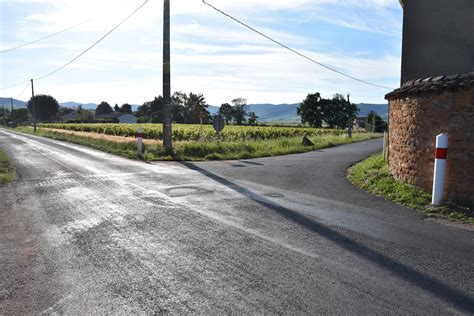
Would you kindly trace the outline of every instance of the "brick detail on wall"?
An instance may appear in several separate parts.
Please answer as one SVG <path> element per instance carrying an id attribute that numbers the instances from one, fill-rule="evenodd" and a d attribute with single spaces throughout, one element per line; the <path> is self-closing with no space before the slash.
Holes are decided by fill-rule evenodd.
<path id="1" fill-rule="evenodd" d="M 453 89 L 434 93 L 413 93 L 413 95 L 399 95 L 389 98 L 389 165 L 391 173 L 398 179 L 419 186 L 431 192 L 433 177 L 435 142 L 436 135 L 443 132 L 448 133 L 449 145 L 447 164 L 447 174 L 445 192 L 446 196 L 470 205 L 474 205 L 474 87 L 461 87 L 457 90 Z"/>

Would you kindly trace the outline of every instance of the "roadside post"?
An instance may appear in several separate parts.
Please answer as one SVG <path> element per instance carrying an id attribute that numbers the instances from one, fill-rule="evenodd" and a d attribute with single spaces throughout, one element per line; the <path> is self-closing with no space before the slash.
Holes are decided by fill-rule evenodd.
<path id="1" fill-rule="evenodd" d="M 445 179 L 446 168 L 446 164 L 448 148 L 448 135 L 444 133 L 437 135 L 436 140 L 435 159 L 434 170 L 433 183 L 432 200 L 432 204 L 437 206 L 440 205 L 443 198 Z"/>
<path id="2" fill-rule="evenodd" d="M 137 151 L 138 157 L 142 158 L 143 156 L 143 144 L 142 142 L 143 128 L 138 128 L 137 137 Z"/>
<path id="3" fill-rule="evenodd" d="M 386 162 L 388 159 L 388 133 L 386 132 L 384 132 L 383 147 L 383 157 Z"/>
<path id="4" fill-rule="evenodd" d="M 225 126 L 225 122 L 224 118 L 220 115 L 215 115 L 213 121 L 213 126 L 215 130 L 217 133 L 217 142 L 218 146 L 221 139 L 221 132 L 224 128 Z"/>

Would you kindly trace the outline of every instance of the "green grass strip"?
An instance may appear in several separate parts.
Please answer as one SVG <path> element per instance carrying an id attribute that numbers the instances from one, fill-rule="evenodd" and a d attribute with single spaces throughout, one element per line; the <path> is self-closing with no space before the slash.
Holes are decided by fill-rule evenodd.
<path id="1" fill-rule="evenodd" d="M 431 194 L 419 188 L 397 180 L 390 174 L 389 168 L 381 153 L 373 156 L 355 165 L 348 170 L 348 178 L 352 183 L 361 188 L 374 194 L 408 207 L 419 210 L 432 217 L 442 218 L 467 223 L 474 224 L 474 212 L 470 208 L 459 205 L 452 201 L 448 201 L 444 203 L 439 207 L 434 207 L 430 206 L 431 200 Z"/>
<path id="2" fill-rule="evenodd" d="M 14 180 L 15 178 L 14 172 L 14 168 L 5 152 L 4 151 L 0 149 L 0 185 L 5 184 Z"/>

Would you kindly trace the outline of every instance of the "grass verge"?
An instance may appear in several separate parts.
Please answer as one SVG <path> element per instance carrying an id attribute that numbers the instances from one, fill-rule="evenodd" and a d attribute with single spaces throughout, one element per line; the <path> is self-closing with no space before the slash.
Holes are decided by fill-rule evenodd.
<path id="1" fill-rule="evenodd" d="M 14 174 L 14 168 L 9 159 L 5 153 L 5 152 L 0 149 L 0 185 L 6 184 L 7 183 L 13 181 L 15 177 Z"/>
<path id="2" fill-rule="evenodd" d="M 384 160 L 382 154 L 377 154 L 351 167 L 348 171 L 348 179 L 357 186 L 372 193 L 405 206 L 424 212 L 427 216 L 446 219 L 468 223 L 474 226 L 474 211 L 467 207 L 461 206 L 452 201 L 445 202 L 439 207 L 434 207 L 430 206 L 431 200 L 431 194 L 417 187 L 395 180 L 391 175 L 389 171 L 388 164 Z"/>
<path id="3" fill-rule="evenodd" d="M 354 134 L 352 138 L 342 135 L 337 136 L 331 135 L 309 137 L 315 146 L 302 146 L 302 137 L 293 137 L 268 140 L 226 141 L 219 144 L 207 141 L 190 141 L 174 142 L 174 152 L 171 154 L 165 151 L 159 142 L 145 145 L 144 159 L 149 161 L 160 160 L 186 160 L 190 161 L 246 159 L 300 153 L 351 143 L 377 138 L 381 136 L 380 134 L 361 133 L 359 134 Z M 107 152 L 134 159 L 137 159 L 136 148 L 136 143 L 134 138 L 129 138 L 129 141 L 121 139 L 120 141 L 108 139 L 103 139 L 74 134 L 69 132 L 45 129 L 38 129 L 36 133 L 29 127 L 16 128 L 17 131 L 54 139 L 83 145 Z"/>

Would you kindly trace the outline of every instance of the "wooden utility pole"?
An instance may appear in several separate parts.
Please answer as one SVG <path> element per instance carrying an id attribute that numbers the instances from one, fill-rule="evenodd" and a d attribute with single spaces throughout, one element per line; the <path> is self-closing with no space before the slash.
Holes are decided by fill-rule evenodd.
<path id="1" fill-rule="evenodd" d="M 164 0 L 163 37 L 163 116 L 163 146 L 166 151 L 172 151 L 172 147 L 171 104 L 171 78 L 170 69 L 171 71 L 170 62 L 170 0 Z"/>
<path id="2" fill-rule="evenodd" d="M 3 105 L 3 126 L 6 126 L 5 120 L 6 114 L 5 106 L 3 103 L 2 107 Z"/>
<path id="3" fill-rule="evenodd" d="M 348 109 L 349 113 L 348 124 L 348 137 L 351 138 L 352 138 L 352 127 L 353 123 L 352 112 L 350 112 L 351 105 L 350 102 L 350 94 L 347 95 L 347 100 L 349 108 Z"/>
<path id="4" fill-rule="evenodd" d="M 11 96 L 11 122 L 13 123 L 14 116 L 13 111 L 14 110 L 13 103 L 13 99 Z"/>
<path id="5" fill-rule="evenodd" d="M 29 80 L 31 81 L 32 97 L 31 102 L 32 100 L 32 107 L 33 111 L 32 112 L 33 118 L 34 132 L 36 132 L 36 107 L 34 97 L 34 86 L 33 79 Z"/>

